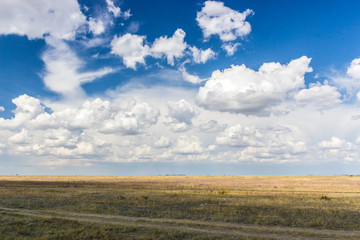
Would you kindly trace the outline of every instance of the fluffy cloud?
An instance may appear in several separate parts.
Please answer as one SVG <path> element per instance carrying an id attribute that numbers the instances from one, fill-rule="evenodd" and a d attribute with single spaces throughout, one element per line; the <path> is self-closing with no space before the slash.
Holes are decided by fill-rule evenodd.
<path id="1" fill-rule="evenodd" d="M 181 135 L 177 140 L 176 145 L 173 149 L 172 152 L 176 153 L 177 154 L 185 154 L 183 155 L 192 154 L 199 154 L 203 152 L 203 150 L 204 150 L 200 141 L 196 136 L 191 136 Z"/>
<path id="2" fill-rule="evenodd" d="M 327 85 L 322 85 L 318 83 L 316 84 L 311 85 L 309 89 L 304 89 L 298 92 L 294 97 L 294 98 L 299 105 L 309 105 L 309 104 L 313 105 L 320 110 L 323 110 L 331 108 L 342 102 L 340 101 L 341 94 L 337 91 L 336 87 L 331 86 Z"/>
<path id="3" fill-rule="evenodd" d="M 241 44 L 239 43 L 224 43 L 223 45 L 222 43 L 222 48 L 227 52 L 227 56 L 233 56 L 234 54 L 237 50 L 240 45 L 241 47 Z"/>
<path id="4" fill-rule="evenodd" d="M 282 65 L 279 63 L 264 63 L 257 72 L 248 68 L 244 65 L 237 66 L 233 65 L 229 68 L 222 71 L 218 70 L 212 73 L 210 79 L 206 82 L 205 86 L 200 88 L 196 99 L 198 104 L 206 109 L 226 112 L 241 113 L 248 115 L 261 115 L 268 114 L 271 110 L 271 108 L 277 105 L 288 96 L 288 94 L 304 86 L 304 74 L 313 71 L 309 66 L 311 59 L 304 56 L 300 58 L 293 60 L 288 65 Z"/>
<path id="5" fill-rule="evenodd" d="M 150 50 L 149 46 L 143 43 L 146 36 L 135 35 L 128 33 L 122 36 L 115 36 L 111 42 L 111 53 L 122 57 L 125 65 L 130 68 L 136 69 L 136 63 L 145 64 L 145 57 L 150 55 Z"/>
<path id="6" fill-rule="evenodd" d="M 189 129 L 192 125 L 192 120 L 198 113 L 198 111 L 189 103 L 183 99 L 179 100 L 181 101 L 175 102 L 168 102 L 168 116 L 170 119 L 170 121 L 166 123 L 171 129 L 172 131 L 177 132 L 183 132 Z"/>
<path id="7" fill-rule="evenodd" d="M 114 15 L 114 17 L 123 17 L 125 20 L 132 16 L 132 13 L 131 15 L 130 10 L 128 10 L 124 12 L 122 12 L 120 8 L 115 6 L 113 1 L 109 0 L 106 0 L 107 6 L 108 11 Z"/>
<path id="8" fill-rule="evenodd" d="M 215 53 L 209 48 L 205 50 L 199 49 L 196 47 L 195 46 L 188 48 L 191 50 L 193 57 L 193 61 L 196 63 L 206 63 L 209 59 L 213 59 L 215 57 Z"/>
<path id="9" fill-rule="evenodd" d="M 352 61 L 350 65 L 347 70 L 347 74 L 351 77 L 355 79 L 360 79 L 360 58 L 359 58 L 352 60 Z"/>
<path id="10" fill-rule="evenodd" d="M 215 120 L 209 120 L 203 123 L 198 126 L 199 130 L 203 132 L 219 132 L 225 129 L 226 128 L 226 124 L 220 124 Z"/>
<path id="11" fill-rule="evenodd" d="M 159 116 L 159 111 L 146 103 L 137 103 L 133 100 L 127 101 L 118 99 L 106 100 L 98 98 L 86 101 L 82 104 L 78 106 L 71 106 L 67 105 L 54 108 L 51 113 L 47 113 L 40 100 L 26 95 L 22 95 L 12 101 L 17 106 L 14 111 L 14 117 L 9 119 L 0 118 L 0 131 L 2 131 L 1 143 L 7 145 L 7 150 L 13 154 L 26 154 L 36 156 L 46 156 L 50 155 L 56 158 L 68 157 L 73 158 L 85 158 L 90 159 L 97 156 L 107 157 L 111 157 L 122 143 L 122 138 L 129 136 L 135 136 L 144 132 L 151 127 L 156 124 Z M 164 139 L 160 139 L 162 143 L 158 147 L 164 147 L 168 143 Z"/>
<path id="12" fill-rule="evenodd" d="M 12 129 L 17 128 L 24 125 L 25 124 L 29 121 L 44 113 L 44 106 L 41 105 L 40 100 L 37 99 L 29 96 L 25 94 L 18 97 L 12 100 L 12 102 L 16 105 L 16 109 L 13 111 L 14 115 L 13 119 L 8 119 L 0 118 L 0 128 L 7 129 Z"/>
<path id="13" fill-rule="evenodd" d="M 356 95 L 360 92 L 360 58 L 358 58 L 353 60 L 350 64 L 347 69 L 346 74 L 334 73 L 330 76 L 329 76 L 333 84 L 339 89 L 344 91 L 343 98 L 346 101 L 353 100 Z"/>
<path id="14" fill-rule="evenodd" d="M 183 79 L 184 80 L 193 84 L 198 84 L 202 82 L 207 80 L 208 79 L 203 79 L 196 75 L 195 75 L 188 73 L 185 67 L 185 64 L 189 62 L 187 59 L 179 68 L 179 70 Z"/>
<path id="15" fill-rule="evenodd" d="M 87 129 L 94 129 L 105 134 L 120 133 L 124 135 L 141 133 L 147 128 L 155 124 L 159 115 L 159 111 L 146 103 L 137 103 L 133 100 L 127 102 L 116 100 L 112 102 L 98 98 L 92 100 L 88 100 L 78 107 L 68 107 L 53 111 L 51 114 L 44 111 L 45 107 L 41 104 L 40 100 L 26 95 L 22 95 L 12 101 L 17 106 L 14 112 L 15 116 L 10 119 L 6 119 L 0 118 L 1 128 L 13 128 L 26 127 L 40 129 L 58 129 L 63 128 L 72 131 L 77 131 Z"/>
<path id="16" fill-rule="evenodd" d="M 95 34 L 96 35 L 97 35 L 101 34 L 105 32 L 105 24 L 101 19 L 97 19 L 91 18 L 89 20 L 89 30 Z"/>
<path id="17" fill-rule="evenodd" d="M 235 147 L 257 146 L 262 142 L 261 140 L 262 136 L 256 128 L 252 127 L 243 127 L 239 124 L 228 128 L 219 135 L 216 139 L 216 143 L 220 145 L 227 145 Z"/>
<path id="18" fill-rule="evenodd" d="M 191 55 L 194 63 L 206 63 L 209 59 L 213 59 L 215 57 L 215 53 L 209 48 L 205 50 L 199 49 L 194 46 L 189 46 L 184 40 L 186 33 L 181 29 L 177 29 L 171 37 L 163 36 L 156 38 L 152 44 L 144 43 L 146 39 L 146 36 L 142 36 L 129 33 L 121 36 L 115 36 L 111 43 L 111 53 L 122 57 L 125 65 L 130 68 L 136 69 L 136 64 L 139 63 L 145 65 L 145 57 L 150 56 L 156 58 L 161 58 L 166 57 L 168 64 L 174 66 L 175 60 L 184 57 L 186 52 L 188 56 Z M 201 79 L 194 75 L 187 73 L 183 65 L 191 61 L 187 58 L 182 64 L 179 70 L 181 71 L 185 80 L 194 83 L 199 83 Z"/>
<path id="19" fill-rule="evenodd" d="M 168 137 L 162 136 L 154 142 L 154 146 L 157 148 L 167 148 L 171 146 L 172 144 L 172 142 Z"/>
<path id="20" fill-rule="evenodd" d="M 222 41 L 232 41 L 239 37 L 243 37 L 247 35 L 251 32 L 251 26 L 246 20 L 247 16 L 253 14 L 253 11 L 248 9 L 241 13 L 231 9 L 225 6 L 223 2 L 211 1 L 206 1 L 203 8 L 197 14 L 196 20 L 203 32 L 205 39 L 211 38 L 211 35 L 218 35 Z"/>
<path id="21" fill-rule="evenodd" d="M 82 25 L 86 24 L 86 18 L 80 10 L 80 6 L 76 0 L 66 0 L 62 1 L 50 0 L 39 0 L 35 1 L 19 0 L 5 0 L 0 2 L 0 34 L 14 34 L 27 36 L 29 39 L 42 38 L 48 34 L 55 38 L 69 40 L 74 39 L 77 29 Z"/>
<path id="22" fill-rule="evenodd" d="M 329 141 L 325 140 L 322 141 L 317 144 L 317 151 L 311 154 L 316 156 L 316 155 L 325 160 L 330 161 L 338 161 L 338 159 L 341 159 L 346 162 L 350 162 L 357 161 L 359 158 L 359 147 L 344 139 L 342 139 L 333 136 Z"/>
<path id="23" fill-rule="evenodd" d="M 237 161 L 250 161 L 248 160 L 259 162 L 280 162 L 299 161 L 299 154 L 305 154 L 308 149 L 305 141 L 302 140 L 300 135 L 294 129 L 279 126 L 266 129 L 257 129 L 254 127 L 244 127 L 237 125 L 227 129 L 216 138 L 218 144 L 226 145 L 234 147 L 239 147 L 243 148 L 232 157 Z"/>
<path id="24" fill-rule="evenodd" d="M 159 115 L 159 111 L 153 108 L 146 103 L 137 104 L 134 102 L 130 102 L 129 105 L 121 108 L 119 112 L 113 113 L 111 117 L 107 119 L 104 119 L 103 126 L 100 130 L 100 132 L 105 133 L 115 133 L 119 132 L 123 134 L 137 134 L 141 132 L 145 129 L 148 128 L 156 123 Z"/>
<path id="25" fill-rule="evenodd" d="M 171 65 L 174 65 L 174 58 L 179 58 L 183 56 L 184 52 L 184 51 L 187 47 L 187 45 L 184 41 L 185 36 L 185 32 L 181 29 L 177 29 L 173 35 L 173 36 L 169 38 L 166 36 L 155 39 L 151 49 L 152 55 L 155 57 L 162 57 L 164 54 L 167 58 L 167 62 Z"/>
<path id="26" fill-rule="evenodd" d="M 85 65 L 83 61 L 79 59 L 66 43 L 61 40 L 50 38 L 45 38 L 49 46 L 42 56 L 42 60 L 44 61 L 46 70 L 43 75 L 44 83 L 48 89 L 67 97 L 74 97 L 82 94 L 81 85 L 85 83 L 90 82 L 107 74 L 114 72 L 116 69 L 106 68 L 91 72 L 81 72 Z"/>
<path id="27" fill-rule="evenodd" d="M 349 142 L 339 138 L 332 136 L 334 137 L 331 137 L 330 141 L 326 141 L 326 140 L 320 142 L 318 145 L 320 149 L 350 149 L 352 146 L 353 145 Z"/>
<path id="28" fill-rule="evenodd" d="M 168 64 L 174 65 L 174 58 L 182 57 L 187 46 L 187 45 L 184 41 L 185 33 L 182 29 L 177 29 L 173 36 L 169 38 L 166 36 L 155 39 L 155 40 L 151 48 L 146 44 L 144 44 L 145 36 L 134 35 L 129 33 L 122 36 L 114 37 L 111 43 L 111 53 L 119 56 L 123 58 L 124 64 L 128 67 L 136 69 L 136 64 L 139 63 L 145 65 L 145 56 L 152 56 L 156 58 L 160 58 L 166 55 Z"/>

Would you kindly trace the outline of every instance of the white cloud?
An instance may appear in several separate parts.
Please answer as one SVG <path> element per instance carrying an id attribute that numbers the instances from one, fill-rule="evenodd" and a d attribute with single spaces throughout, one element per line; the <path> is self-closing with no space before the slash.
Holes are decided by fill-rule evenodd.
<path id="1" fill-rule="evenodd" d="M 193 84 L 198 84 L 202 82 L 208 80 L 206 79 L 201 79 L 199 76 L 188 73 L 184 65 L 190 61 L 185 61 L 179 68 L 179 70 L 182 76 L 183 80 L 184 80 Z"/>
<path id="2" fill-rule="evenodd" d="M 341 103 L 340 96 L 341 98 L 341 94 L 337 91 L 336 87 L 331 86 L 327 85 L 322 85 L 319 83 L 311 85 L 309 89 L 304 89 L 298 92 L 294 97 L 294 98 L 298 104 L 303 106 L 306 105 L 313 105 L 320 110 L 324 110 L 327 109 L 332 108 Z"/>
<path id="3" fill-rule="evenodd" d="M 220 124 L 215 120 L 209 120 L 203 123 L 198 126 L 199 130 L 203 132 L 219 132 L 224 130 L 227 126 L 226 124 Z"/>
<path id="4" fill-rule="evenodd" d="M 176 146 L 172 149 L 172 152 L 179 154 L 198 154 L 202 153 L 204 149 L 203 148 L 201 143 L 198 137 L 194 136 L 190 136 L 182 135 L 177 140 Z"/>
<path id="5" fill-rule="evenodd" d="M 150 55 L 150 49 L 148 45 L 144 44 L 145 36 L 134 35 L 129 33 L 122 36 L 115 36 L 111 42 L 111 53 L 122 57 L 125 65 L 130 68 L 136 69 L 136 64 L 139 63 L 145 65 L 145 57 Z"/>
<path id="6" fill-rule="evenodd" d="M 187 45 L 184 41 L 185 36 L 185 32 L 181 29 L 177 29 L 173 35 L 173 36 L 169 38 L 166 36 L 155 39 L 151 49 L 152 56 L 159 58 L 163 56 L 164 54 L 167 58 L 167 62 L 171 65 L 174 65 L 174 58 L 179 58 L 183 56 L 184 52 L 187 47 Z"/>
<path id="7" fill-rule="evenodd" d="M 303 162 L 358 161 L 360 144 L 354 141 L 359 137 L 360 126 L 358 120 L 351 120 L 357 106 L 346 104 L 340 108 L 333 108 L 321 113 L 308 106 L 296 108 L 287 115 L 274 115 L 267 117 L 250 117 L 222 112 L 203 110 L 199 114 L 192 101 L 196 95 L 196 91 L 174 87 L 137 88 L 123 88 L 120 93 L 114 92 L 106 98 L 87 99 L 76 102 L 43 102 L 38 99 L 24 95 L 13 100 L 16 105 L 13 118 L 8 119 L 0 118 L 0 147 L 1 153 L 35 160 L 30 164 L 43 164 L 52 165 L 56 164 L 85 166 L 94 162 L 108 161 L 115 162 L 176 161 L 234 162 L 247 161 L 281 163 L 299 161 Z M 173 121 L 174 125 L 184 125 L 187 133 L 176 132 L 167 125 L 167 121 Z M 169 111 L 169 101 L 173 105 L 171 111 Z M 184 96 L 184 101 L 177 100 Z M 45 106 L 50 110 L 45 113 Z M 338 139 L 330 140 L 336 135 Z M 168 103 L 163 100 L 169 99 Z"/>
<path id="8" fill-rule="evenodd" d="M 121 13 L 121 9 L 119 7 L 115 7 L 114 2 L 110 0 L 106 0 L 107 6 L 109 12 L 114 13 L 112 14 L 116 17 L 120 16 Z"/>
<path id="9" fill-rule="evenodd" d="M 318 145 L 320 149 L 350 149 L 352 146 L 353 145 L 349 142 L 339 138 L 333 136 L 330 141 L 326 141 L 326 140 L 320 142 Z"/>
<path id="10" fill-rule="evenodd" d="M 189 47 L 190 51 L 191 50 L 193 57 L 193 61 L 196 63 L 206 63 L 209 59 L 213 59 L 215 57 L 215 53 L 209 48 L 205 50 L 199 49 L 197 47 L 193 46 L 194 47 Z"/>
<path id="11" fill-rule="evenodd" d="M 275 127 L 267 129 L 257 129 L 253 127 L 241 127 L 237 125 L 226 129 L 222 134 L 218 136 L 217 140 L 220 143 L 235 147 L 242 147 L 242 149 L 236 153 L 233 157 L 235 161 L 245 161 L 268 162 L 288 162 L 297 161 L 302 157 L 299 155 L 305 155 L 308 149 L 306 142 L 302 140 L 302 138 L 293 129 L 285 127 Z"/>
<path id="12" fill-rule="evenodd" d="M 253 11 L 248 9 L 241 13 L 225 6 L 223 2 L 213 1 L 206 1 L 203 8 L 197 14 L 196 20 L 203 32 L 205 39 L 211 38 L 211 35 L 218 35 L 222 41 L 232 41 L 239 37 L 243 37 L 247 35 L 251 32 L 251 25 L 246 21 L 246 17 L 254 13 Z"/>
<path id="13" fill-rule="evenodd" d="M 156 58 L 161 58 L 166 57 L 168 64 L 174 66 L 175 64 L 175 60 L 184 57 L 186 52 L 188 56 L 190 53 L 194 63 L 206 63 L 209 59 L 213 59 L 215 57 L 215 53 L 209 48 L 205 50 L 199 49 L 194 46 L 190 47 L 184 40 L 186 33 L 181 29 L 177 29 L 174 33 L 172 37 L 164 36 L 155 39 L 151 45 L 146 43 L 146 36 L 142 36 L 130 33 L 120 36 L 115 36 L 111 43 L 111 53 L 122 57 L 124 63 L 127 67 L 135 69 L 137 63 L 144 65 L 146 65 L 145 58 L 149 56 Z M 179 69 L 181 72 L 185 81 L 191 82 L 196 84 L 204 81 L 197 76 L 190 74 L 185 70 L 184 64 L 189 63 L 190 59 L 186 59 L 181 65 Z M 136 25 L 134 31 L 137 31 L 138 25 Z M 189 51 L 185 50 L 189 49 Z"/>
<path id="14" fill-rule="evenodd" d="M 31 156 L 51 156 L 55 159 L 66 157 L 80 159 L 82 158 L 91 159 L 95 157 L 110 158 L 115 154 L 118 148 L 125 148 L 133 145 L 133 143 L 123 144 L 126 142 L 131 142 L 127 137 L 135 136 L 145 132 L 151 127 L 156 124 L 159 116 L 159 111 L 146 103 L 136 103 L 136 101 L 119 99 L 104 100 L 99 98 L 87 100 L 80 105 L 73 104 L 61 106 L 55 104 L 50 114 L 44 111 L 45 107 L 41 104 L 40 100 L 26 95 L 23 95 L 13 100 L 16 107 L 13 118 L 9 119 L 0 118 L 0 128 L 1 134 L 0 143 L 6 145 L 7 151 L 11 154 L 25 154 Z M 167 144 L 165 140 L 161 139 L 163 147 Z"/>
<path id="15" fill-rule="evenodd" d="M 227 112 L 242 113 L 248 115 L 260 115 L 269 114 L 272 108 L 280 103 L 287 97 L 289 93 L 295 91 L 304 86 L 304 74 L 313 71 L 309 66 L 311 59 L 304 56 L 303 57 L 293 60 L 287 65 L 282 65 L 279 63 L 264 63 L 257 72 L 248 68 L 244 65 L 237 66 L 233 65 L 229 68 L 222 71 L 216 70 L 204 86 L 200 88 L 196 98 L 197 104 L 206 109 Z"/>
<path id="16" fill-rule="evenodd" d="M 104 119 L 103 126 L 100 130 L 100 132 L 105 133 L 117 133 L 119 132 L 123 134 L 138 134 L 144 131 L 144 129 L 148 128 L 156 123 L 160 112 L 156 109 L 150 106 L 146 103 L 142 103 L 138 104 L 134 102 L 129 102 L 128 106 L 124 106 L 115 113 L 112 113 L 110 118 Z"/>
<path id="17" fill-rule="evenodd" d="M 348 66 L 347 70 L 346 75 L 339 73 L 336 72 L 329 76 L 332 81 L 333 84 L 337 86 L 338 89 L 343 90 L 344 90 L 343 99 L 346 101 L 353 100 L 353 99 L 360 90 L 360 58 L 359 58 L 352 60 L 351 64 Z"/>
<path id="18" fill-rule="evenodd" d="M 12 100 L 12 102 L 16 105 L 16 109 L 14 111 L 13 109 L 14 117 L 10 119 L 8 119 L 0 118 L 0 128 L 7 129 L 12 129 L 17 128 L 24 125 L 26 123 L 32 119 L 36 118 L 39 115 L 44 113 L 44 105 L 43 107 L 38 99 L 37 99 L 24 94 Z"/>
<path id="19" fill-rule="evenodd" d="M 154 142 L 154 146 L 157 148 L 167 148 L 171 146 L 172 144 L 172 140 L 171 142 L 170 138 L 163 136 L 162 136 Z"/>
<path id="20" fill-rule="evenodd" d="M 48 34 L 55 38 L 70 40 L 74 39 L 78 28 L 86 23 L 86 18 L 80 10 L 80 6 L 76 0 L 66 0 L 62 1 L 50 0 L 38 0 L 34 1 L 22 0 L 3 0 L 0 4 L 0 34 L 14 34 L 27 36 L 29 39 L 42 38 Z"/>
<path id="21" fill-rule="evenodd" d="M 89 82 L 115 71 L 115 69 L 109 68 L 105 68 L 91 72 L 80 72 L 80 69 L 84 68 L 85 64 L 82 60 L 79 59 L 66 43 L 61 40 L 50 38 L 46 38 L 46 41 L 49 46 L 47 50 L 43 53 L 42 58 L 45 64 L 45 71 L 43 75 L 43 79 L 46 86 L 49 89 L 64 96 L 73 98 L 83 94 L 81 87 L 82 84 Z"/>
<path id="22" fill-rule="evenodd" d="M 224 131 L 218 136 L 216 138 L 216 143 L 220 145 L 227 145 L 235 147 L 257 146 L 261 144 L 261 140 L 262 136 L 256 128 L 252 127 L 243 127 L 239 124 L 228 128 Z"/>
<path id="23" fill-rule="evenodd" d="M 123 17 L 125 20 L 132 16 L 132 13 L 131 15 L 130 10 L 128 10 L 124 12 L 122 12 L 120 8 L 115 6 L 114 2 L 110 0 L 106 0 L 107 6 L 108 11 L 114 15 L 114 17 Z"/>
<path id="24" fill-rule="evenodd" d="M 347 74 L 351 77 L 355 79 L 359 79 L 360 81 L 360 58 L 359 58 L 352 60 L 352 61 L 350 65 L 347 70 Z"/>
<path id="25" fill-rule="evenodd" d="M 104 22 L 100 19 L 98 19 L 90 18 L 89 21 L 89 30 L 95 34 L 96 35 L 97 35 L 101 34 L 105 32 L 105 26 Z"/>
<path id="26" fill-rule="evenodd" d="M 6 111 L 4 110 L 6 109 L 2 106 L 0 106 L 0 112 Z"/>
<path id="27" fill-rule="evenodd" d="M 26 144 L 31 142 L 31 138 L 29 137 L 28 130 L 23 128 L 21 131 L 21 132 L 18 133 L 9 138 L 9 140 L 11 143 L 22 144 Z"/>
<path id="28" fill-rule="evenodd" d="M 188 130 L 192 125 L 192 119 L 199 114 L 198 113 L 198 112 L 193 105 L 192 105 L 183 99 L 179 100 L 181 101 L 175 102 L 168 102 L 168 116 L 170 119 L 170 121 L 165 123 L 171 128 L 172 131 L 177 132 L 182 132 Z"/>
<path id="29" fill-rule="evenodd" d="M 240 45 L 241 47 L 241 44 L 239 43 L 223 43 L 221 47 L 227 52 L 227 56 L 233 56 L 234 54 L 237 50 Z"/>

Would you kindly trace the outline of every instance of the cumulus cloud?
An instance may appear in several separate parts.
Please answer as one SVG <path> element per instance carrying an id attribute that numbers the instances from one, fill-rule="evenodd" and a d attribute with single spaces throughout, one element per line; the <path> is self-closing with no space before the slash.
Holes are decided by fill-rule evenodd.
<path id="1" fill-rule="evenodd" d="M 187 45 L 184 41 L 185 36 L 185 32 L 181 29 L 177 29 L 171 38 L 166 36 L 157 38 L 154 42 L 151 49 L 152 56 L 157 57 L 162 57 L 164 54 L 167 58 L 167 62 L 171 65 L 174 65 L 174 58 L 179 58 L 183 56 L 184 52 L 187 47 Z"/>
<path id="2" fill-rule="evenodd" d="M 341 94 L 337 91 L 336 87 L 331 86 L 327 85 L 322 85 L 319 83 L 315 83 L 317 84 L 313 84 L 307 89 L 303 89 L 297 93 L 294 97 L 294 98 L 298 104 L 303 106 L 308 105 L 313 105 L 320 110 L 323 110 L 332 108 L 340 103 L 341 103 L 340 96 L 341 98 Z"/>
<path id="3" fill-rule="evenodd" d="M 134 35 L 129 33 L 122 36 L 115 36 L 111 42 L 111 53 L 122 57 L 125 65 L 130 68 L 136 69 L 136 64 L 139 63 L 145 65 L 145 57 L 150 55 L 150 49 L 148 45 L 144 44 L 145 36 Z"/>
<path id="4" fill-rule="evenodd" d="M 66 0 L 62 1 L 46 0 L 29 1 L 25 0 L 6 0 L 1 1 L 0 14 L 0 34 L 14 34 L 26 36 L 30 39 L 42 38 L 47 35 L 50 35 L 55 38 L 69 40 L 74 39 L 78 28 L 86 23 L 86 18 L 82 13 L 79 5 L 76 0 Z"/>
<path id="5" fill-rule="evenodd" d="M 89 20 L 89 30 L 95 34 L 96 35 L 97 35 L 101 34 L 105 32 L 105 24 L 101 19 L 97 19 L 91 18 Z"/>
<path id="6" fill-rule="evenodd" d="M 193 61 L 196 63 L 206 63 L 209 59 L 213 59 L 215 56 L 215 52 L 214 52 L 209 48 L 205 50 L 199 49 L 196 47 L 194 46 L 189 48 L 191 50 L 193 57 Z"/>
<path id="7" fill-rule="evenodd" d="M 146 36 L 144 36 L 128 33 L 121 36 L 115 36 L 111 43 L 111 53 L 120 56 L 127 67 L 135 69 L 137 63 L 144 65 L 146 65 L 145 60 L 146 57 L 161 58 L 166 57 L 168 65 L 174 66 L 175 60 L 190 55 L 194 63 L 205 63 L 210 59 L 215 58 L 215 53 L 209 48 L 205 50 L 199 49 L 194 46 L 189 46 L 184 40 L 186 33 L 181 29 L 177 29 L 171 37 L 163 36 L 156 38 L 152 44 L 146 42 Z M 189 74 L 183 66 L 191 61 L 188 59 L 181 64 L 180 69 L 184 79 L 189 82 L 195 83 L 199 83 L 201 79 L 195 75 Z M 137 32 L 138 25 L 136 25 L 134 31 Z"/>
<path id="8" fill-rule="evenodd" d="M 349 149 L 353 146 L 352 145 L 351 143 L 347 141 L 333 136 L 334 137 L 331 137 L 330 141 L 326 141 L 326 140 L 320 142 L 318 145 L 320 149 Z"/>
<path id="9" fill-rule="evenodd" d="M 207 80 L 208 79 L 203 79 L 196 75 L 188 73 L 184 65 L 190 61 L 185 61 L 184 64 L 183 62 L 179 68 L 179 70 L 183 79 L 184 80 L 193 84 L 198 84 L 202 82 Z"/>
<path id="10" fill-rule="evenodd" d="M 280 162 L 299 161 L 299 154 L 304 154 L 308 151 L 306 142 L 302 140 L 300 136 L 293 129 L 285 127 L 274 127 L 267 129 L 258 129 L 254 127 L 243 127 L 239 125 L 235 125 L 226 129 L 216 138 L 218 144 L 231 146 L 232 147 L 239 147 L 242 149 L 231 157 L 236 161 L 250 161 L 248 160 L 259 162 Z"/>
<path id="11" fill-rule="evenodd" d="M 198 154 L 202 153 L 204 149 L 203 148 L 201 143 L 198 137 L 194 136 L 190 136 L 182 135 L 177 139 L 176 146 L 171 151 L 177 154 L 185 154 L 183 155 L 192 154 Z"/>
<path id="12" fill-rule="evenodd" d="M 224 131 L 218 136 L 216 138 L 216 143 L 220 145 L 227 145 L 235 147 L 257 146 L 262 142 L 261 140 L 262 136 L 256 128 L 252 127 L 243 127 L 239 124 L 228 128 Z"/>
<path id="13" fill-rule="evenodd" d="M 125 134 L 136 134 L 141 133 L 144 129 L 148 128 L 156 123 L 159 115 L 160 114 L 158 110 L 145 103 L 136 104 L 136 102 L 130 102 L 128 106 L 121 107 L 117 113 L 113 113 L 111 117 L 107 119 L 104 119 L 103 126 L 100 130 L 100 132 L 105 133 L 115 133 L 119 132 Z"/>
<path id="14" fill-rule="evenodd" d="M 360 79 L 360 58 L 359 58 L 352 60 L 352 61 L 350 65 L 347 70 L 347 74 L 351 77 L 355 79 Z"/>
<path id="15" fill-rule="evenodd" d="M 171 131 L 178 132 L 183 132 L 189 129 L 192 125 L 192 119 L 198 114 L 198 110 L 195 109 L 195 107 L 183 99 L 179 100 L 181 101 L 175 102 L 168 102 L 167 107 L 168 105 L 168 116 L 170 120 L 170 121 L 165 123 L 170 127 Z"/>
<path id="16" fill-rule="evenodd" d="M 0 118 L 0 128 L 7 129 L 15 129 L 21 126 L 23 126 L 29 121 L 44 113 L 45 107 L 41 105 L 40 100 L 29 96 L 25 94 L 24 94 L 12 100 L 12 101 L 16 106 L 15 110 L 13 110 L 14 116 L 13 118 L 9 119 Z"/>
<path id="17" fill-rule="evenodd" d="M 6 144 L 6 149 L 14 154 L 26 154 L 34 156 L 51 156 L 55 158 L 69 157 L 72 158 L 85 158 L 90 159 L 97 156 L 110 157 L 114 154 L 118 146 L 123 147 L 121 141 L 126 137 L 144 133 L 148 129 L 157 123 L 157 120 L 160 114 L 158 110 L 146 103 L 138 103 L 132 99 L 128 101 L 120 99 L 104 100 L 99 98 L 87 100 L 78 106 L 65 105 L 65 106 L 52 109 L 51 113 L 45 112 L 45 108 L 39 99 L 34 98 L 27 95 L 22 95 L 12 101 L 16 106 L 14 113 L 14 117 L 9 119 L 0 118 L 1 144 Z M 166 144 L 166 139 L 161 139 L 163 148 Z"/>
<path id="18" fill-rule="evenodd" d="M 172 144 L 172 142 L 170 138 L 163 136 L 161 136 L 161 137 L 157 139 L 154 143 L 154 147 L 159 148 L 167 148 L 171 146 Z"/>
<path id="19" fill-rule="evenodd" d="M 360 58 L 358 58 L 353 60 L 350 64 L 347 69 L 346 74 L 336 72 L 329 76 L 333 84 L 339 89 L 344 91 L 343 95 L 343 99 L 346 101 L 352 100 L 357 96 L 360 91 Z"/>
<path id="20" fill-rule="evenodd" d="M 94 80 L 117 70 L 107 67 L 96 71 L 88 72 L 80 72 L 85 67 L 85 63 L 79 59 L 66 43 L 61 40 L 50 38 L 45 38 L 49 46 L 47 50 L 43 53 L 42 58 L 45 64 L 45 69 L 43 76 L 44 83 L 47 88 L 66 97 L 75 97 L 83 93 L 81 86 L 83 84 Z"/>
<path id="21" fill-rule="evenodd" d="M 11 137 L 9 138 L 9 142 L 19 144 L 26 144 L 31 142 L 31 138 L 29 137 L 28 130 L 23 128 L 21 131 L 22 132 L 17 133 Z"/>
<path id="22" fill-rule="evenodd" d="M 219 132 L 224 130 L 227 126 L 226 124 L 220 124 L 215 120 L 209 120 L 203 123 L 198 126 L 199 130 L 203 132 Z"/>
<path id="23" fill-rule="evenodd" d="M 131 15 L 130 10 L 128 10 L 124 12 L 122 12 L 120 8 L 115 6 L 114 2 L 110 0 L 106 0 L 108 12 L 112 13 L 114 16 L 115 17 L 123 17 L 125 20 L 132 16 L 132 13 Z"/>
<path id="24" fill-rule="evenodd" d="M 223 2 L 213 1 L 206 1 L 203 8 L 197 14 L 196 20 L 200 28 L 202 29 L 205 39 L 211 38 L 211 35 L 218 35 L 222 41 L 232 41 L 239 37 L 243 37 L 247 35 L 251 32 L 251 25 L 246 21 L 246 17 L 254 13 L 252 10 L 248 9 L 241 13 L 225 6 Z"/>
<path id="25" fill-rule="evenodd" d="M 304 56 L 303 57 L 293 60 L 288 65 L 282 65 L 279 63 L 264 63 L 257 72 L 248 68 L 244 65 L 237 66 L 233 65 L 229 68 L 222 71 L 216 70 L 211 76 L 204 86 L 200 88 L 196 98 L 197 104 L 209 110 L 238 113 L 249 115 L 260 115 L 269 114 L 272 108 L 277 105 L 288 96 L 288 94 L 304 86 L 304 74 L 313 70 L 309 65 L 311 59 Z"/>
<path id="26" fill-rule="evenodd" d="M 241 44 L 239 43 L 223 43 L 221 47 L 227 52 L 227 56 L 233 56 L 234 54 L 237 50 L 240 45 L 241 47 Z"/>
<path id="27" fill-rule="evenodd" d="M 145 56 L 152 56 L 156 58 L 160 58 L 166 55 L 168 64 L 174 65 L 174 58 L 182 57 L 187 46 L 188 45 L 184 42 L 185 32 L 181 29 L 177 29 L 173 36 L 169 38 L 166 36 L 155 39 L 154 43 L 153 43 L 151 49 L 148 44 L 144 44 L 145 36 L 134 35 L 129 33 L 122 36 L 115 36 L 111 43 L 111 53 L 119 56 L 123 58 L 124 64 L 128 67 L 136 69 L 136 64 L 139 63 L 145 65 Z"/>
<path id="28" fill-rule="evenodd" d="M 0 112 L 6 111 L 4 110 L 6 109 L 2 106 L 0 106 Z"/>

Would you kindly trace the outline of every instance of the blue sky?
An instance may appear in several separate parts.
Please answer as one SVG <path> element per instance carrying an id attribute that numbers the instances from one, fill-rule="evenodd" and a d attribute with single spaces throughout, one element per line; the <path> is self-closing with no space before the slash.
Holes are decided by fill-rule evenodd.
<path id="1" fill-rule="evenodd" d="M 48 1 L 4 0 L 0 5 L 0 174 L 234 174 L 358 174 L 360 154 L 360 58 L 359 38 L 360 30 L 359 2 L 355 1 L 263 1 L 123 1 L 112 0 L 92 1 L 81 0 Z"/>

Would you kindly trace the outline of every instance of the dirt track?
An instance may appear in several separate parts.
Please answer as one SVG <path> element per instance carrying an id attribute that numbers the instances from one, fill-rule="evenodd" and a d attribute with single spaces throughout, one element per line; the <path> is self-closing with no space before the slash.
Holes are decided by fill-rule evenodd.
<path id="1" fill-rule="evenodd" d="M 33 210 L 17 209 L 0 207 L 0 210 L 10 212 L 17 215 L 47 218 L 58 218 L 83 222 L 87 222 L 105 224 L 112 224 L 126 226 L 135 226 L 157 228 L 162 229 L 164 228 L 178 230 L 189 232 L 198 232 L 210 234 L 234 235 L 246 237 L 256 237 L 274 239 L 310 239 L 314 240 L 327 239 L 360 239 L 360 231 L 347 231 L 320 229 L 306 228 L 283 227 L 265 226 L 261 226 L 220 222 L 209 222 L 177 219 L 159 218 L 135 217 L 99 214 L 91 214 L 60 211 L 47 211 Z"/>

